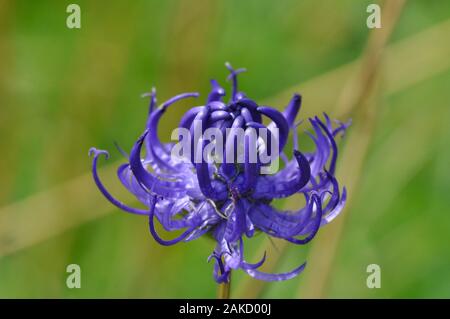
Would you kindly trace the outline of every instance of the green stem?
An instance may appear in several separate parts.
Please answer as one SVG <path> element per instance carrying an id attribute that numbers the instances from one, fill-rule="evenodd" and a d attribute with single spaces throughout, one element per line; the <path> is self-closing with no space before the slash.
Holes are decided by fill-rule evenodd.
<path id="1" fill-rule="evenodd" d="M 229 280 L 227 283 L 223 283 L 219 284 L 218 288 L 217 299 L 230 299 L 231 280 L 231 272 L 230 274 Z"/>

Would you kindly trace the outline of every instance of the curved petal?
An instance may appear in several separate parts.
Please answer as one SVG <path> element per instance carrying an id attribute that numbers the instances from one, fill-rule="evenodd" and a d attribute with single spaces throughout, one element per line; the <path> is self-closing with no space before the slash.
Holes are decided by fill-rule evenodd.
<path id="1" fill-rule="evenodd" d="M 297 94 L 294 94 L 291 100 L 283 113 L 284 116 L 287 122 L 289 127 L 293 127 L 294 123 L 295 123 L 295 119 L 300 109 L 301 105 L 302 99 L 301 95 L 296 93 Z"/>
<path id="2" fill-rule="evenodd" d="M 200 95 L 197 93 L 184 93 L 173 97 L 165 102 L 156 110 L 151 114 L 147 128 L 148 128 L 149 132 L 149 139 L 151 143 L 152 148 L 160 150 L 165 151 L 160 141 L 157 133 L 157 129 L 159 121 L 169 106 L 182 99 L 192 97 L 197 97 Z"/>
<path id="3" fill-rule="evenodd" d="M 152 204 L 149 211 L 149 228 L 150 232 L 154 238 L 158 243 L 162 245 L 167 246 L 173 245 L 185 239 L 193 230 L 193 228 L 189 228 L 178 237 L 174 239 L 170 240 L 165 240 L 160 237 L 157 233 L 154 226 L 155 205 L 156 203 L 156 195 L 153 199 Z"/>
<path id="4" fill-rule="evenodd" d="M 293 243 L 295 244 L 302 245 L 306 244 L 312 240 L 315 236 L 319 230 L 322 219 L 322 215 L 323 213 L 320 200 L 317 195 L 313 195 L 312 198 L 316 205 L 316 216 L 314 217 L 314 221 L 312 225 L 312 229 L 306 237 L 302 239 L 294 238 L 287 238 L 288 241 Z"/>
<path id="5" fill-rule="evenodd" d="M 259 107 L 257 103 L 250 99 L 246 98 L 243 98 L 238 101 L 237 102 L 238 105 L 242 107 L 242 109 L 247 109 L 250 113 L 252 115 L 253 121 L 258 123 L 262 123 L 262 118 L 261 114 L 257 111 L 258 107 Z"/>
<path id="6" fill-rule="evenodd" d="M 235 101 L 236 100 L 236 96 L 238 92 L 238 88 L 237 77 L 238 74 L 246 71 L 247 70 L 243 68 L 235 70 L 231 65 L 231 64 L 227 62 L 225 65 L 230 72 L 230 74 L 227 79 L 228 80 L 232 80 L 232 90 L 231 101 Z"/>
<path id="7" fill-rule="evenodd" d="M 224 188 L 222 192 L 217 190 L 214 188 L 210 177 L 209 164 L 204 160 L 202 155 L 200 163 L 195 164 L 197 176 L 198 181 L 200 189 L 205 196 L 210 199 L 216 201 L 223 200 L 227 198 L 227 193 Z M 207 141 L 200 139 L 199 141 L 200 147 L 198 147 L 198 151 L 203 153 L 204 149 L 207 144 Z"/>
<path id="8" fill-rule="evenodd" d="M 238 101 L 242 99 L 246 98 L 246 94 L 243 92 L 238 92 L 236 95 L 236 101 Z"/>
<path id="9" fill-rule="evenodd" d="M 282 113 L 270 107 L 261 106 L 256 110 L 260 113 L 266 116 L 271 119 L 279 130 L 279 152 L 281 153 L 287 141 L 288 136 L 289 132 L 289 127 L 288 123 Z M 271 130 L 270 124 L 269 126 L 269 130 Z"/>
<path id="10" fill-rule="evenodd" d="M 331 197 L 323 211 L 324 216 L 330 211 L 334 209 L 339 202 L 340 200 L 340 195 L 339 186 L 337 181 L 335 177 L 333 177 L 326 169 L 325 172 L 327 175 L 327 179 L 329 180 L 332 187 L 331 193 Z"/>
<path id="11" fill-rule="evenodd" d="M 246 269 L 244 268 L 243 270 L 252 277 L 259 280 L 268 281 L 282 281 L 291 279 L 295 277 L 303 271 L 306 266 L 306 262 L 301 265 L 293 270 L 289 272 L 283 273 L 278 273 L 272 274 L 259 271 L 255 269 Z"/>
<path id="12" fill-rule="evenodd" d="M 216 80 L 212 79 L 210 81 L 212 88 L 212 89 L 209 95 L 208 96 L 207 103 L 214 101 L 221 101 L 222 97 L 225 96 L 225 91 L 219 84 Z"/>
<path id="13" fill-rule="evenodd" d="M 152 87 L 152 89 L 150 93 L 145 93 L 140 96 L 142 97 L 146 97 L 150 96 L 150 99 L 148 111 L 148 120 L 152 113 L 156 104 L 157 99 L 156 98 L 156 88 L 154 87 Z"/>
<path id="14" fill-rule="evenodd" d="M 222 255 L 217 255 L 217 253 L 213 251 L 213 254 L 208 257 L 208 263 L 213 257 L 215 260 L 214 269 L 214 273 L 213 273 L 215 281 L 218 283 L 224 283 L 229 282 L 229 276 L 230 272 L 225 270 L 224 263 L 223 265 L 222 259 Z"/>
<path id="15" fill-rule="evenodd" d="M 206 107 L 202 106 L 198 106 L 188 110 L 183 116 L 179 124 L 179 128 L 181 128 L 190 129 L 191 125 L 198 113 L 204 109 Z"/>
<path id="16" fill-rule="evenodd" d="M 250 127 L 259 131 L 261 129 L 266 130 L 266 136 L 258 134 L 262 141 L 259 145 L 261 148 L 263 145 L 265 149 L 268 156 L 270 151 L 271 154 L 272 137 L 273 138 L 271 131 L 264 125 L 260 123 L 254 122 L 247 122 L 246 125 L 247 128 Z M 272 156 L 272 154 L 269 155 Z"/>
<path id="17" fill-rule="evenodd" d="M 241 199 L 234 202 L 234 208 L 227 221 L 224 235 L 224 239 L 228 242 L 234 242 L 238 240 L 242 236 L 246 229 L 246 217 L 249 207 L 245 201 Z"/>
<path id="18" fill-rule="evenodd" d="M 332 133 L 334 137 L 338 135 L 338 134 L 342 132 L 342 138 L 345 134 L 345 132 L 352 123 L 352 121 L 351 119 L 346 122 L 345 123 L 337 120 L 334 121 L 339 125 L 338 127 L 334 129 Z"/>
<path id="19" fill-rule="evenodd" d="M 158 163 L 161 167 L 170 171 L 176 171 L 176 169 L 171 161 L 171 156 L 163 146 L 159 139 L 157 132 L 158 125 L 161 118 L 169 106 L 182 99 L 193 97 L 197 97 L 200 95 L 197 93 L 185 93 L 174 96 L 170 99 L 166 101 L 156 110 L 152 112 L 148 121 L 147 129 L 149 133 L 147 140 L 147 148 L 151 153 L 153 157 Z"/>
<path id="20" fill-rule="evenodd" d="M 220 101 L 213 101 L 209 103 L 208 102 L 207 106 L 210 107 L 211 111 L 224 110 L 228 110 L 228 106 L 224 103 Z"/>
<path id="21" fill-rule="evenodd" d="M 99 150 L 95 148 L 91 148 L 89 151 L 89 156 L 95 155 L 92 164 L 92 172 L 94 180 L 98 188 L 105 197 L 110 202 L 117 207 L 127 212 L 135 214 L 143 215 L 147 215 L 148 211 L 146 210 L 134 208 L 128 206 L 113 197 L 104 186 L 100 179 L 98 175 L 97 168 L 98 157 L 103 154 L 108 158 L 109 156 L 108 152 L 103 150 Z"/>
<path id="22" fill-rule="evenodd" d="M 191 163 L 195 165 L 195 163 L 201 161 L 202 157 L 200 159 L 196 158 L 197 154 L 204 155 L 200 152 L 199 154 L 198 145 L 203 135 L 203 134 L 207 127 L 207 122 L 209 118 L 211 109 L 208 105 L 198 113 L 195 118 L 193 124 L 190 128 L 191 148 Z"/>
<path id="23" fill-rule="evenodd" d="M 211 124 L 221 120 L 227 120 L 232 118 L 231 114 L 228 112 L 223 110 L 219 110 L 211 113 L 209 120 L 209 124 Z"/>
<path id="24" fill-rule="evenodd" d="M 264 252 L 264 254 L 261 260 L 254 264 L 246 262 L 244 259 L 244 251 L 243 249 L 244 245 L 242 237 L 241 237 L 239 241 L 239 246 L 240 264 L 240 268 L 245 269 L 256 269 L 262 266 L 266 259 L 266 252 Z"/>
<path id="25" fill-rule="evenodd" d="M 192 224 L 189 219 L 189 214 L 179 219 L 174 219 L 173 217 L 178 214 L 181 215 L 184 210 L 188 210 L 190 205 L 189 199 L 188 197 L 175 201 L 171 201 L 169 205 L 165 205 L 164 209 L 156 207 L 156 211 L 155 214 L 163 227 L 167 231 L 172 231 L 186 228 L 193 225 Z"/>
<path id="26" fill-rule="evenodd" d="M 266 252 L 264 252 L 264 254 L 261 260 L 254 264 L 243 261 L 242 262 L 241 261 L 240 268 L 249 270 L 254 269 L 256 269 L 262 266 L 264 263 L 266 259 Z"/>
<path id="27" fill-rule="evenodd" d="M 260 177 L 256 185 L 255 190 L 253 193 L 253 197 L 258 199 L 261 198 L 281 198 L 290 196 L 298 192 L 309 182 L 311 175 L 311 169 L 308 161 L 302 153 L 298 151 L 294 151 L 294 156 L 298 164 L 298 168 L 293 175 L 292 173 L 290 179 L 286 179 L 286 168 L 275 175 L 271 176 L 266 176 Z M 288 166 L 287 170 L 291 170 Z"/>
<path id="28" fill-rule="evenodd" d="M 179 124 L 180 129 L 181 128 L 190 129 L 192 124 L 198 113 L 206 108 L 205 106 L 198 106 L 190 109 L 184 114 Z M 226 110 L 226 106 L 225 104 L 218 101 L 213 101 L 208 104 L 208 107 L 210 107 L 211 111 L 224 111 Z"/>
<path id="29" fill-rule="evenodd" d="M 274 237 L 285 239 L 290 238 L 300 233 L 308 224 L 312 215 L 313 205 L 312 201 L 308 200 L 308 205 L 295 212 L 289 211 L 278 211 L 274 208 L 266 204 L 262 203 L 254 204 L 249 212 L 250 219 L 257 228 L 269 234 Z"/>
<path id="30" fill-rule="evenodd" d="M 329 168 L 329 172 L 333 175 L 334 175 L 335 171 L 336 162 L 338 154 L 338 151 L 336 143 L 332 134 L 321 120 L 316 116 L 315 118 L 318 124 L 323 130 L 327 136 L 332 148 L 333 153 Z"/>
<path id="31" fill-rule="evenodd" d="M 316 147 L 316 149 L 312 156 L 311 166 L 312 174 L 315 178 L 323 170 L 328 160 L 330 152 L 330 145 L 327 137 L 323 133 L 321 128 L 318 124 L 316 120 L 310 118 L 309 120 L 311 124 L 316 135 L 316 137 L 308 132 L 305 133 L 313 140 Z"/>
<path id="32" fill-rule="evenodd" d="M 257 145 L 256 135 L 254 141 L 252 141 L 252 137 L 250 129 L 246 129 L 244 139 L 244 182 L 239 188 L 239 192 L 242 194 L 253 191 L 253 189 L 257 183 L 258 173 L 258 163 L 255 161 L 253 164 L 250 157 L 252 152 L 256 153 L 257 149 Z"/>
<path id="33" fill-rule="evenodd" d="M 238 141 L 237 140 L 236 135 L 234 135 L 234 130 L 238 129 L 243 128 L 244 124 L 244 118 L 239 114 L 234 120 L 231 126 L 230 131 L 226 138 L 225 142 L 224 163 L 222 163 L 221 168 L 222 172 L 227 176 L 232 176 L 235 172 L 235 166 L 236 162 L 235 159 L 230 160 L 227 156 L 233 155 L 237 158 Z"/>
<path id="34" fill-rule="evenodd" d="M 130 166 L 131 170 L 139 183 L 146 187 L 148 191 L 153 192 L 162 196 L 167 197 L 180 197 L 185 195 L 186 190 L 183 186 L 183 182 L 178 182 L 162 181 L 152 175 L 143 167 L 140 155 L 141 150 L 143 142 L 148 132 L 147 130 L 138 140 L 135 144 L 130 154 Z"/>
<path id="35" fill-rule="evenodd" d="M 120 181 L 125 188 L 130 192 L 140 201 L 147 206 L 149 206 L 151 202 L 152 195 L 148 193 L 136 179 L 133 174 L 130 168 L 128 162 L 119 166 L 117 170 L 117 175 Z"/>
<path id="36" fill-rule="evenodd" d="M 347 192 L 345 186 L 343 189 L 341 198 L 339 202 L 328 214 L 323 217 L 321 224 L 321 226 L 325 225 L 329 223 L 339 215 L 342 210 L 345 206 L 347 198 Z"/>
<path id="37" fill-rule="evenodd" d="M 248 109 L 244 107 L 244 108 L 241 109 L 241 114 L 239 115 L 242 115 L 246 123 L 253 122 L 254 122 L 254 121 L 253 117 L 251 113 Z"/>

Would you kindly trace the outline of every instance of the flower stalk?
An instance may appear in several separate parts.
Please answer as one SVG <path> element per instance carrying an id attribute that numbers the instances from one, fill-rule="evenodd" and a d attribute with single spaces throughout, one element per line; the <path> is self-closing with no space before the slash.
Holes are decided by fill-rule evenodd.
<path id="1" fill-rule="evenodd" d="M 230 277 L 228 281 L 229 282 L 226 282 L 218 284 L 217 299 L 230 299 L 231 283 L 231 271 L 230 273 Z"/>

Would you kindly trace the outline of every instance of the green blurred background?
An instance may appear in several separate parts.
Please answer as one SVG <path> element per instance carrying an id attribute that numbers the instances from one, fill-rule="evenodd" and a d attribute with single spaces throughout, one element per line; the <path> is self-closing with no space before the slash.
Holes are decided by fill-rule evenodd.
<path id="1" fill-rule="evenodd" d="M 91 1 L 75 1 L 81 8 L 82 29 L 68 29 L 66 8 L 72 1 L 0 1 L 0 216 L 0 297 L 9 298 L 95 298 L 214 298 L 216 289 L 212 276 L 212 265 L 205 262 L 215 243 L 206 239 L 169 247 L 158 246 L 148 233 L 146 218 L 121 213 L 108 203 L 97 190 L 89 175 L 90 163 L 87 152 L 91 146 L 111 150 L 109 162 L 101 161 L 101 176 L 114 194 L 130 203 L 135 201 L 119 186 L 114 170 L 123 159 L 113 146 L 115 140 L 128 151 L 143 129 L 148 102 L 139 96 L 156 85 L 160 102 L 180 92 L 199 91 L 204 99 L 209 88 L 209 79 L 213 77 L 225 84 L 225 61 L 249 70 L 240 77 L 240 88 L 253 98 L 282 109 L 293 92 L 298 91 L 305 96 L 301 118 L 326 111 L 341 120 L 353 117 L 354 125 L 340 145 L 343 155 L 338 163 L 341 180 L 350 186 L 349 206 L 342 215 L 341 228 L 331 224 L 319 232 L 317 243 L 303 247 L 272 243 L 263 235 L 247 242 L 247 254 L 252 261 L 258 259 L 264 250 L 270 249 L 268 271 L 288 271 L 306 259 L 310 262 L 302 275 L 288 282 L 262 284 L 238 272 L 233 276 L 232 297 L 290 298 L 320 297 L 333 298 L 450 298 L 450 213 L 448 192 L 450 188 L 450 46 L 450 1 L 407 1 L 385 50 L 376 87 L 370 98 L 373 112 L 368 120 L 362 112 L 343 113 L 336 109 L 345 91 L 360 72 L 354 61 L 360 61 L 370 32 L 366 25 L 366 6 L 374 1 L 257 0 Z M 167 137 L 189 104 L 170 110 L 162 122 L 160 134 Z M 73 263 L 81 265 L 81 289 L 67 289 L 66 284 L 66 266 Z M 381 265 L 381 289 L 368 289 L 366 266 L 373 263 Z M 295 208 L 296 198 L 278 205 Z M 363 110 L 369 101 L 356 107 Z"/>

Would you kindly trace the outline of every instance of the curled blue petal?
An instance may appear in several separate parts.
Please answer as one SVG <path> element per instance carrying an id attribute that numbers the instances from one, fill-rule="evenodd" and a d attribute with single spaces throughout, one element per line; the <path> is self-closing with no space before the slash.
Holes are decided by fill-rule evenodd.
<path id="1" fill-rule="evenodd" d="M 294 151 L 294 156 L 298 165 L 298 170 L 296 173 L 292 174 L 290 179 L 286 179 L 286 171 L 282 171 L 273 176 L 268 176 L 264 178 L 260 178 L 253 193 L 253 198 L 281 198 L 290 196 L 298 192 L 310 181 L 311 173 L 311 169 L 308 161 L 304 155 L 298 151 Z M 293 170 L 290 167 L 287 171 Z"/>
<path id="2" fill-rule="evenodd" d="M 192 232 L 193 228 L 188 229 L 184 232 L 178 237 L 174 239 L 170 240 L 165 240 L 163 239 L 157 234 L 154 223 L 155 210 L 156 200 L 156 195 L 153 199 L 152 204 L 149 210 L 148 217 L 149 215 L 149 228 L 150 232 L 155 240 L 160 244 L 166 246 L 174 245 L 175 244 L 185 239 Z"/>
<path id="3" fill-rule="evenodd" d="M 237 76 L 238 74 L 246 71 L 247 70 L 243 68 L 235 70 L 228 61 L 225 65 L 230 72 L 230 74 L 227 80 L 232 80 L 232 91 L 231 100 L 234 101 L 236 100 L 236 96 L 238 93 L 238 89 Z"/>
<path id="4" fill-rule="evenodd" d="M 289 127 L 293 126 L 295 122 L 295 119 L 300 109 L 301 105 L 302 99 L 300 94 L 294 94 L 294 95 L 283 113 L 284 117 L 285 117 Z"/>
<path id="5" fill-rule="evenodd" d="M 317 196 L 313 195 L 313 199 L 316 205 L 316 215 L 313 222 L 311 231 L 309 233 L 306 237 L 302 239 L 294 238 L 287 238 L 287 240 L 293 243 L 300 245 L 304 245 L 311 241 L 314 238 L 318 231 L 320 227 L 322 219 L 322 215 L 323 213 L 320 200 Z"/>
<path id="6" fill-rule="evenodd" d="M 244 182 L 238 191 L 241 193 L 246 193 L 253 190 L 257 182 L 258 168 L 257 161 L 251 162 L 250 156 L 252 149 L 256 150 L 256 146 L 257 140 L 252 141 L 252 136 L 251 132 L 248 128 L 245 132 L 244 139 Z"/>
<path id="7" fill-rule="evenodd" d="M 316 120 L 319 125 L 324 131 L 328 138 L 330 143 L 331 143 L 333 153 L 329 168 L 330 173 L 334 175 L 335 171 L 336 162 L 338 154 L 338 150 L 337 145 L 332 134 L 322 121 L 316 116 Z"/>
<path id="8" fill-rule="evenodd" d="M 209 95 L 208 96 L 207 103 L 214 101 L 220 101 L 223 96 L 225 96 L 225 91 L 219 84 L 216 80 L 212 80 L 210 81 L 212 88 L 212 89 Z"/>
<path id="9" fill-rule="evenodd" d="M 185 113 L 182 118 L 179 124 L 180 129 L 181 128 L 190 129 L 192 124 L 198 113 L 204 109 L 204 106 L 200 106 L 192 108 Z"/>
<path id="10" fill-rule="evenodd" d="M 210 174 L 209 164 L 201 158 L 201 162 L 195 164 L 199 185 L 202 192 L 206 197 L 212 200 L 224 200 L 226 197 L 226 193 L 219 192 L 214 188 L 210 178 L 211 172 Z M 204 149 L 208 142 L 204 140 L 199 140 L 199 144 L 198 151 L 202 153 Z"/>
<path id="11" fill-rule="evenodd" d="M 133 148 L 130 154 L 130 166 L 131 170 L 136 178 L 148 191 L 153 192 L 161 196 L 169 197 L 176 196 L 180 196 L 187 192 L 183 187 L 183 183 L 179 182 L 161 181 L 156 177 L 152 175 L 143 167 L 140 155 L 141 150 L 144 139 L 148 132 L 146 131 L 139 139 Z"/>
<path id="12" fill-rule="evenodd" d="M 244 269 L 244 271 L 252 277 L 259 280 L 268 281 L 282 281 L 291 279 L 297 276 L 303 271 L 306 266 L 306 262 L 301 265 L 293 270 L 289 272 L 283 273 L 276 273 L 274 274 L 262 272 L 255 269 Z"/>
<path id="13" fill-rule="evenodd" d="M 89 156 L 95 155 L 92 164 L 92 172 L 94 180 L 98 188 L 105 197 L 110 202 L 117 207 L 127 212 L 142 215 L 147 215 L 148 213 L 146 210 L 130 207 L 126 205 L 120 201 L 114 198 L 107 190 L 104 186 L 100 179 L 98 175 L 97 168 L 98 157 L 103 154 L 107 159 L 109 156 L 108 152 L 103 150 L 99 150 L 95 148 L 91 148 L 89 151 Z"/>
<path id="14" fill-rule="evenodd" d="M 267 107 L 261 106 L 263 107 L 258 107 L 257 111 L 262 114 L 270 118 L 273 122 L 278 128 L 279 130 L 279 153 L 281 153 L 287 141 L 288 136 L 289 132 L 289 126 L 287 121 L 283 114 L 273 108 Z M 270 126 L 267 128 L 271 129 Z"/>

